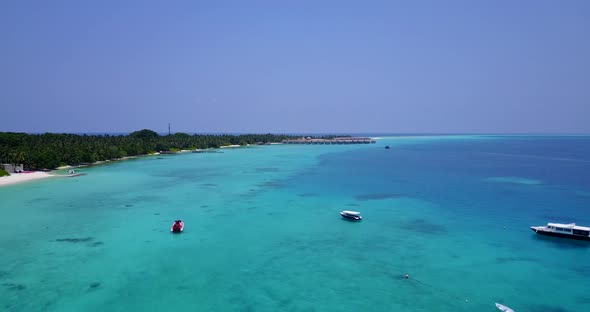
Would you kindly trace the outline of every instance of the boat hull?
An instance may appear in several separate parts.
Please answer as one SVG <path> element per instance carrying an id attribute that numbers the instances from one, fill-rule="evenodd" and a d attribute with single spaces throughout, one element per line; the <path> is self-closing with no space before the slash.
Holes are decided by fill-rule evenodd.
<path id="1" fill-rule="evenodd" d="M 75 173 L 73 174 L 68 174 L 64 176 L 66 177 L 76 177 L 86 175 L 85 173 Z"/>
<path id="2" fill-rule="evenodd" d="M 341 214 L 342 217 L 346 219 L 354 221 L 358 221 L 362 220 L 362 217 L 358 216 L 352 216 L 344 214 Z"/>
<path id="3" fill-rule="evenodd" d="M 175 228 L 174 225 L 171 227 L 171 232 L 174 233 L 179 233 L 183 232 L 184 226 L 184 225 L 181 221 L 179 228 Z"/>
<path id="4" fill-rule="evenodd" d="M 504 305 L 497 303 L 495 303 L 496 307 L 501 311 L 506 312 L 514 312 L 514 310 Z"/>
<path id="5" fill-rule="evenodd" d="M 555 237 L 570 239 L 586 241 L 590 241 L 590 236 L 572 235 L 566 234 L 553 232 L 540 230 L 532 228 L 531 229 L 538 234 L 543 235 Z"/>

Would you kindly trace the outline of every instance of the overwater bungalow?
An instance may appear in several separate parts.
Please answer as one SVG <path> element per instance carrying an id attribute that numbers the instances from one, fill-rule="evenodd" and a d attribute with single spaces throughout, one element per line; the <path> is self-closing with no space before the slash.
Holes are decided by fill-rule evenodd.
<path id="1" fill-rule="evenodd" d="M 364 137 L 338 137 L 330 139 L 313 139 L 309 138 L 291 139 L 281 141 L 286 144 L 365 144 L 376 143 L 376 141 L 370 138 Z"/>

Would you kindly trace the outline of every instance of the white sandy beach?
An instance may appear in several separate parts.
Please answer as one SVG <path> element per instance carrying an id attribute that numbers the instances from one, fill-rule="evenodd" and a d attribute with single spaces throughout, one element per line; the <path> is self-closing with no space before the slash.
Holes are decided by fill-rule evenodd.
<path id="1" fill-rule="evenodd" d="M 28 173 L 14 173 L 9 176 L 1 177 L 0 178 L 0 186 L 12 185 L 13 184 L 29 181 L 52 177 L 55 176 L 45 172 L 32 172 Z"/>

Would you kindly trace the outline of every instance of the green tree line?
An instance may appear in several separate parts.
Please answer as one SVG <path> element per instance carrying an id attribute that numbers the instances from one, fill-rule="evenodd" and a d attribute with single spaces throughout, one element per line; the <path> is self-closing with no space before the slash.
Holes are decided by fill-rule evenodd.
<path id="1" fill-rule="evenodd" d="M 127 135 L 86 135 L 46 133 L 42 134 L 35 134 L 0 132 L 0 163 L 24 164 L 25 169 L 32 170 L 53 169 L 63 165 L 75 165 L 105 160 L 110 160 L 128 156 L 144 155 L 155 152 L 183 149 L 195 149 L 216 148 L 227 145 L 263 144 L 273 142 L 278 142 L 291 137 L 286 135 L 260 134 L 232 135 L 191 135 L 184 133 L 178 133 L 162 136 L 153 131 L 144 129 Z"/>

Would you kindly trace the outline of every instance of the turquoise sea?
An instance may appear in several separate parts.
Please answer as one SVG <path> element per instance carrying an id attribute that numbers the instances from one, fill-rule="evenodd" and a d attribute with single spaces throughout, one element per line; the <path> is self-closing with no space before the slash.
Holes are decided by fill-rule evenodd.
<path id="1" fill-rule="evenodd" d="M 383 137 L 376 144 L 320 146 L 279 145 L 229 149 L 214 153 L 151 156 L 80 169 L 88 175 L 72 178 L 54 178 L 0 188 L 0 311 L 275 311 L 497 311 L 493 303 L 500 302 L 518 311 L 590 311 L 590 243 L 540 237 L 528 228 L 550 222 L 573 222 L 590 226 L 590 136 L 432 136 L 428 137 Z M 355 223 L 340 219 L 339 210 L 361 210 L 364 221 Z M 169 233 L 172 222 L 179 217 L 185 221 L 185 232 L 178 235 Z"/>

